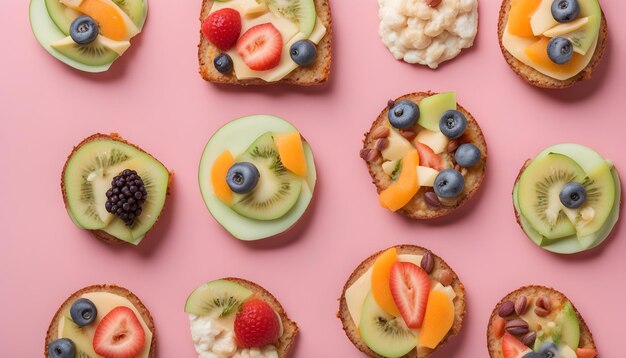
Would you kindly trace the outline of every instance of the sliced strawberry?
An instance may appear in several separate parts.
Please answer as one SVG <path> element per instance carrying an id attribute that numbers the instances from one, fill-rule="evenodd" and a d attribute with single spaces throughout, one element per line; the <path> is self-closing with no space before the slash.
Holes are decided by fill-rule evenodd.
<path id="1" fill-rule="evenodd" d="M 257 71 L 269 70 L 276 67 L 280 62 L 282 54 L 283 42 L 282 35 L 273 24 L 269 23 L 253 26 L 241 36 L 237 42 L 236 48 L 238 53 L 250 69 Z"/>
<path id="2" fill-rule="evenodd" d="M 415 145 L 419 155 L 420 161 L 420 165 L 423 166 L 429 167 L 438 171 L 441 171 L 443 168 L 443 163 L 442 159 L 439 155 L 435 154 L 433 150 L 429 147 L 421 142 L 415 141 Z"/>
<path id="3" fill-rule="evenodd" d="M 235 336 L 239 346 L 244 348 L 255 347 L 260 347 L 274 343 L 279 339 L 280 331 L 280 322 L 277 314 L 267 303 L 259 299 L 251 299 L 243 304 L 235 319 L 234 326 Z"/>
<path id="4" fill-rule="evenodd" d="M 512 335 L 508 333 L 505 333 L 502 339 L 502 352 L 504 358 L 520 358 L 527 354 L 533 351 Z"/>
<path id="5" fill-rule="evenodd" d="M 596 358 L 597 354 L 596 350 L 592 348 L 577 348 L 576 350 L 576 354 L 577 358 Z"/>
<path id="6" fill-rule="evenodd" d="M 112 310 L 101 320 L 96 329 L 93 340 L 93 346 L 94 350 L 97 354 L 106 358 L 132 358 L 138 356 L 144 348 L 145 340 L 145 333 L 141 324 L 133 311 L 127 307 L 121 306 Z"/>
<path id="7" fill-rule="evenodd" d="M 237 41 L 241 32 L 242 26 L 241 17 L 239 12 L 231 8 L 224 8 L 213 13 L 206 18 L 202 23 L 202 32 L 205 37 L 218 48 L 223 51 L 226 51 L 233 47 Z"/>
<path id="8" fill-rule="evenodd" d="M 430 290 L 430 280 L 428 274 L 420 267 L 412 263 L 404 262 L 396 262 L 392 265 L 390 277 L 390 286 L 393 299 L 400 312 L 402 317 L 409 328 L 420 328 L 424 318 Z"/>

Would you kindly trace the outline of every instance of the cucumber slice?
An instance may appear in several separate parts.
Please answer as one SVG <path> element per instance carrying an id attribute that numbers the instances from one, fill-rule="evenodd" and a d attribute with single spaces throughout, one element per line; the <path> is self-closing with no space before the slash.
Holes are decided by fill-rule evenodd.
<path id="1" fill-rule="evenodd" d="M 188 298 L 185 305 L 185 312 L 201 316 L 209 316 L 223 318 L 237 312 L 240 306 L 253 295 L 252 291 L 230 280 L 215 280 L 202 285 L 193 291 Z"/>

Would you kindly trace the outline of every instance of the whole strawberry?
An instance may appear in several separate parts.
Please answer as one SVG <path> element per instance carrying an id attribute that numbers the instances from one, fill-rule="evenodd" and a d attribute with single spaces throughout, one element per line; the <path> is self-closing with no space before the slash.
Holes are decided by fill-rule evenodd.
<path id="1" fill-rule="evenodd" d="M 233 47 L 237 41 L 241 32 L 242 26 L 240 13 L 232 8 L 224 8 L 209 15 L 202 23 L 202 32 L 206 38 L 218 48 L 223 51 L 226 51 Z"/>
<path id="2" fill-rule="evenodd" d="M 243 304 L 235 319 L 234 326 L 235 336 L 239 346 L 243 348 L 260 347 L 276 342 L 280 334 L 280 322 L 278 316 L 270 306 L 262 300 L 256 299 L 252 299 Z"/>

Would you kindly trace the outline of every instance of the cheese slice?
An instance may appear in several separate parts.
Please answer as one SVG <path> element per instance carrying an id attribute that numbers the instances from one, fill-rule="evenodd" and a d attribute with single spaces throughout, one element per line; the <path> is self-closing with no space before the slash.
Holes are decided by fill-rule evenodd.
<path id="1" fill-rule="evenodd" d="M 258 16 L 263 14 L 269 12 L 269 10 L 266 5 L 257 3 L 255 0 L 229 0 L 231 1 L 221 2 L 215 1 L 211 8 L 210 13 L 212 13 L 225 8 L 231 8 L 236 10 L 244 17 L 250 18 Z"/>

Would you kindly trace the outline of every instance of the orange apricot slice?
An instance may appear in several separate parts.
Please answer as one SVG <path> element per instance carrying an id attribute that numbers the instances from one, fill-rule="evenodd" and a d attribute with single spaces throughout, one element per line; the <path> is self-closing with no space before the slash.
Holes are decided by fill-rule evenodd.
<path id="1" fill-rule="evenodd" d="M 300 133 L 296 131 L 282 134 L 276 134 L 274 140 L 278 150 L 281 161 L 285 167 L 287 169 L 299 176 L 305 177 L 307 174 L 306 158 Z"/>
<path id="2" fill-rule="evenodd" d="M 541 0 L 512 0 L 508 20 L 508 32 L 512 35 L 524 37 L 534 37 L 534 35 L 531 26 L 531 18 L 541 2 Z"/>
<path id="3" fill-rule="evenodd" d="M 448 295 L 444 291 L 436 290 L 430 292 L 425 315 L 420 331 L 419 338 L 419 346 L 425 347 L 433 349 L 440 343 L 450 330 L 454 322 L 455 314 L 454 304 Z"/>
<path id="4" fill-rule="evenodd" d="M 104 36 L 111 39 L 119 41 L 127 39 L 127 32 L 126 25 L 119 8 L 112 2 L 100 0 L 82 0 L 82 1 L 76 10 L 95 19 L 100 28 L 100 33 Z"/>
<path id="5" fill-rule="evenodd" d="M 577 348 L 576 350 L 576 354 L 577 358 L 595 358 L 597 355 L 597 353 L 595 349 L 591 348 Z"/>
<path id="6" fill-rule="evenodd" d="M 228 171 L 235 162 L 234 158 L 230 152 L 226 150 L 216 159 L 211 170 L 211 179 L 216 197 L 225 204 L 231 206 L 233 199 L 233 193 L 227 183 L 226 179 Z"/>
<path id="7" fill-rule="evenodd" d="M 391 268 L 398 258 L 397 250 L 394 248 L 390 248 L 377 257 L 372 269 L 372 280 L 371 284 L 372 294 L 377 304 L 387 313 L 394 316 L 400 316 L 400 312 L 395 303 L 391 293 L 390 282 Z"/>
<path id="8" fill-rule="evenodd" d="M 406 153 L 402 160 L 402 169 L 397 181 L 381 192 L 379 198 L 381 206 L 395 212 L 405 206 L 415 195 L 418 191 L 420 187 L 418 183 L 417 172 L 416 168 L 419 164 L 420 160 L 417 150 L 411 150 Z"/>
<path id="9" fill-rule="evenodd" d="M 543 37 L 525 49 L 525 52 L 529 59 L 539 68 L 545 69 L 555 73 L 567 75 L 575 75 L 581 67 L 583 61 L 585 61 L 585 57 L 577 53 L 574 53 L 570 61 L 564 64 L 557 64 L 551 61 L 547 52 L 547 48 L 550 38 Z"/>

